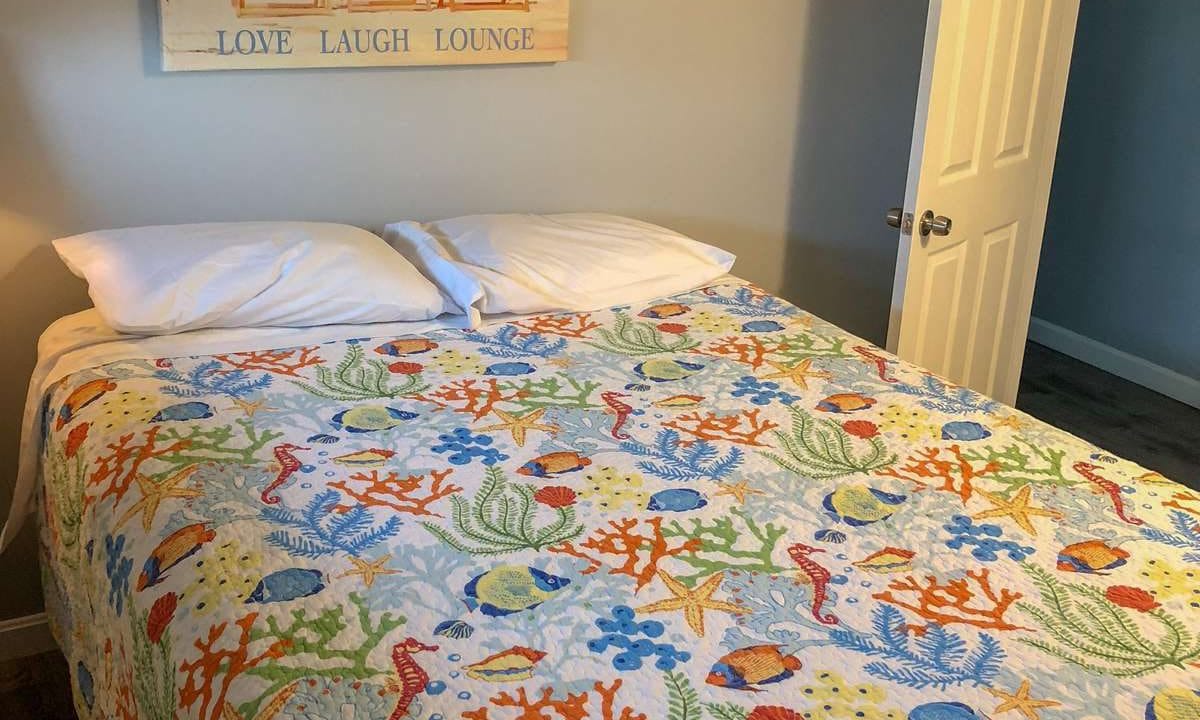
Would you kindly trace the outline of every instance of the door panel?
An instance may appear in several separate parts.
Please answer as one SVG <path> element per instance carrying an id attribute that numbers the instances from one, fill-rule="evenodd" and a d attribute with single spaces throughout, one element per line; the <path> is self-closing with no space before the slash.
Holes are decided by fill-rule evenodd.
<path id="1" fill-rule="evenodd" d="M 893 351 L 957 382 L 1012 403 L 1026 333 L 1056 146 L 1078 0 L 932 0 L 929 26 L 935 38 L 927 38 L 922 85 L 927 91 L 919 101 L 905 210 L 918 218 L 928 209 L 953 221 L 949 236 L 902 237 L 889 342 Z"/>

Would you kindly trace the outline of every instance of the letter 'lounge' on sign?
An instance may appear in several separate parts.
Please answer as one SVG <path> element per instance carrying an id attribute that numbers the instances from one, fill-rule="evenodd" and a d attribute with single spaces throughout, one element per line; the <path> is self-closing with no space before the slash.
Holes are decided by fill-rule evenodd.
<path id="1" fill-rule="evenodd" d="M 435 29 L 435 49 L 440 52 L 450 51 L 457 52 L 472 51 L 476 52 L 491 51 L 528 51 L 534 49 L 533 28 L 528 27 L 488 28 L 473 27 L 469 28 Z"/>

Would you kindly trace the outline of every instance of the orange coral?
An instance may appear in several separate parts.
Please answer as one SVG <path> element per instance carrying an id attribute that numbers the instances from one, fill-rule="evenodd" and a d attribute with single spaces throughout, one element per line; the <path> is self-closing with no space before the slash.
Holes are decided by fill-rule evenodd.
<path id="1" fill-rule="evenodd" d="M 233 648 L 220 650 L 214 649 L 225 633 L 229 622 L 222 622 L 209 628 L 207 640 L 196 640 L 193 645 L 202 653 L 198 659 L 181 663 L 179 670 L 187 675 L 185 683 L 179 692 L 179 708 L 190 710 L 196 701 L 201 700 L 197 717 L 217 720 L 221 717 L 229 688 L 234 680 L 246 671 L 267 661 L 281 658 L 289 644 L 286 640 L 277 640 L 261 653 L 252 657 L 249 652 L 250 634 L 258 613 L 251 613 L 234 622 L 241 632 Z M 221 675 L 220 686 L 214 701 L 214 680 Z"/>
<path id="2" fill-rule="evenodd" d="M 722 337 L 710 345 L 692 350 L 697 354 L 730 359 L 758 370 L 766 361 L 767 355 L 787 347 L 786 343 L 764 343 L 760 338 L 750 335 Z"/>
<path id="3" fill-rule="evenodd" d="M 518 688 L 516 695 L 503 691 L 488 700 L 494 708 L 515 708 L 521 711 L 511 720 L 551 720 L 544 711 L 552 711 L 562 720 L 585 720 L 593 717 L 589 710 L 589 693 L 567 694 L 564 699 L 555 699 L 553 688 L 547 687 L 541 690 L 537 697 L 531 699 L 524 688 Z M 623 707 L 619 714 L 615 714 L 616 694 L 624 681 L 615 678 L 608 687 L 598 680 L 592 687 L 600 698 L 600 715 L 594 720 L 646 720 L 646 714 L 637 713 L 630 707 Z M 482 707 L 462 713 L 464 720 L 489 720 L 489 708 Z"/>
<path id="4" fill-rule="evenodd" d="M 580 313 L 571 315 L 550 315 L 534 317 L 526 320 L 518 321 L 511 323 L 532 333 L 538 333 L 576 339 L 586 339 L 591 331 L 601 327 L 601 322 L 591 321 L 591 313 Z"/>
<path id="5" fill-rule="evenodd" d="M 692 538 L 677 546 L 671 547 L 664 537 L 661 528 L 661 517 L 642 521 L 647 526 L 648 534 L 636 531 L 639 520 L 631 517 L 616 521 L 609 521 L 612 530 L 599 528 L 589 537 L 580 543 L 580 547 L 602 556 L 606 555 L 624 559 L 622 564 L 611 568 L 608 574 L 629 576 L 635 579 L 638 591 L 653 579 L 662 559 L 686 553 L 695 553 L 701 548 L 702 542 L 699 538 Z M 571 542 L 548 548 L 552 552 L 566 554 L 586 561 L 590 564 L 582 572 L 587 575 L 595 572 L 605 564 L 599 559 L 580 550 Z M 639 562 L 645 563 L 638 569 Z"/>
<path id="6" fill-rule="evenodd" d="M 87 502 L 100 502 L 111 496 L 115 498 L 115 502 L 119 504 L 143 466 L 147 461 L 187 449 L 190 443 L 186 440 L 178 440 L 165 447 L 158 448 L 157 436 L 161 428 L 156 426 L 143 433 L 144 439 L 140 445 L 134 443 L 134 433 L 121 436 L 117 443 L 106 445 L 112 453 L 99 457 L 95 462 L 96 467 L 88 481 L 89 487 L 107 484 L 98 497 L 89 495 Z"/>
<path id="7" fill-rule="evenodd" d="M 707 412 L 703 416 L 698 412 L 685 414 L 673 420 L 665 422 L 663 426 L 672 428 L 702 440 L 723 440 L 743 445 L 762 446 L 760 436 L 778 427 L 778 424 L 767 419 L 759 419 L 760 410 L 754 409 L 731 415 L 718 415 L 713 412 Z"/>
<path id="8" fill-rule="evenodd" d="M 1177 492 L 1172 495 L 1172 500 L 1161 503 L 1165 507 L 1175 509 L 1200 518 L 1200 504 L 1196 507 L 1190 507 L 1185 503 L 1200 503 L 1200 496 L 1192 492 Z"/>
<path id="9" fill-rule="evenodd" d="M 978 628 L 1001 630 L 1027 629 L 1010 623 L 1003 616 L 1014 602 L 1022 597 L 1021 593 L 1002 588 L 992 589 L 987 568 L 976 572 L 968 570 L 964 578 L 941 583 L 933 576 L 926 576 L 924 585 L 911 575 L 889 583 L 887 591 L 872 594 L 873 598 L 910 610 L 924 619 L 945 626 L 953 624 L 967 624 Z M 892 592 L 901 593 L 913 592 L 915 596 L 912 601 L 902 601 Z M 981 598 L 984 603 L 979 606 L 973 606 L 971 601 Z M 977 591 L 971 589 L 972 580 L 977 587 Z"/>
<path id="10" fill-rule="evenodd" d="M 294 377 L 299 377 L 298 371 L 304 368 L 321 364 L 324 360 L 315 354 L 320 346 L 312 346 L 285 350 L 267 350 L 218 355 L 213 356 L 219 360 L 238 369 L 250 371 L 264 371 L 269 373 Z"/>
<path id="11" fill-rule="evenodd" d="M 941 484 L 933 489 L 957 494 L 964 503 L 973 495 L 973 481 L 977 478 L 1000 469 L 997 463 L 989 462 L 978 468 L 965 459 L 958 445 L 953 445 L 946 449 L 953 455 L 953 459 L 942 457 L 940 448 L 927 448 L 907 458 L 904 465 L 891 467 L 876 471 L 877 475 L 894 477 L 914 484 L 916 490 L 924 490 L 932 485 L 925 480 L 941 481 Z"/>
<path id="12" fill-rule="evenodd" d="M 506 395 L 500 388 L 496 379 L 488 379 L 481 384 L 475 379 L 457 381 L 443 385 L 428 395 L 421 394 L 412 396 L 416 399 L 434 404 L 441 408 L 451 407 L 457 412 L 471 414 L 476 422 L 490 414 L 497 403 L 514 399 L 522 396 L 519 390 Z"/>
<path id="13" fill-rule="evenodd" d="M 340 489 L 359 503 L 371 507 L 386 507 L 398 512 L 419 516 L 442 517 L 427 508 L 436 501 L 462 490 L 458 485 L 443 482 L 453 471 L 449 469 L 442 471 L 431 471 L 433 481 L 428 488 L 428 494 L 423 497 L 415 496 L 425 481 L 425 475 L 410 475 L 402 480 L 394 470 L 381 479 L 378 471 L 373 470 L 369 473 L 359 472 L 351 476 L 349 480 L 339 480 L 328 483 L 329 487 Z M 351 487 L 350 482 L 367 483 L 366 488 L 356 489 Z M 349 506 L 339 505 L 336 510 L 345 510 Z"/>

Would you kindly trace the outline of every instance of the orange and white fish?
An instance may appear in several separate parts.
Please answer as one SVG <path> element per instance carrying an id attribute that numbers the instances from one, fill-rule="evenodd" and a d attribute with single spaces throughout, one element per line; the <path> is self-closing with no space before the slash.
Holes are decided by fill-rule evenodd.
<path id="1" fill-rule="evenodd" d="M 720 658 L 712 667 L 706 679 L 707 684 L 730 689 L 757 692 L 762 691 L 756 686 L 780 682 L 793 676 L 796 670 L 801 669 L 801 661 L 793 655 L 783 655 L 779 645 L 755 645 L 736 650 Z"/>
<path id="2" fill-rule="evenodd" d="M 77 417 L 80 410 L 94 402 L 106 393 L 116 388 L 116 383 L 108 379 L 97 379 L 85 383 L 74 390 L 68 395 L 58 413 L 56 423 L 56 429 L 61 429 Z"/>
<path id="3" fill-rule="evenodd" d="M 382 344 L 375 348 L 375 352 L 383 355 L 394 356 L 403 356 L 424 353 L 439 347 L 438 343 L 424 338 L 409 338 L 393 340 Z"/>
<path id="4" fill-rule="evenodd" d="M 542 478 L 551 477 L 565 473 L 578 471 L 591 464 L 592 460 L 573 451 L 561 451 L 540 456 L 526 463 L 517 469 L 517 473 L 525 476 Z"/>
<path id="5" fill-rule="evenodd" d="M 689 306 L 678 303 L 664 303 L 648 307 L 639 314 L 640 317 L 655 319 L 661 319 L 678 316 L 687 313 L 692 309 Z"/>
<path id="6" fill-rule="evenodd" d="M 1056 565 L 1058 570 L 1088 574 L 1107 574 L 1103 572 L 1125 565 L 1130 554 L 1126 551 L 1098 539 L 1095 539 L 1069 545 L 1059 552 Z"/>
<path id="7" fill-rule="evenodd" d="M 165 573 L 188 557 L 194 554 L 205 544 L 211 541 L 215 536 L 215 531 L 209 528 L 203 522 L 183 527 L 163 540 L 150 554 L 138 579 L 136 589 L 140 591 L 153 586 L 165 579 Z"/>
<path id="8" fill-rule="evenodd" d="M 848 413 L 867 409 L 876 404 L 876 400 L 858 393 L 842 393 L 829 396 L 819 402 L 815 408 L 819 411 L 841 414 Z"/>

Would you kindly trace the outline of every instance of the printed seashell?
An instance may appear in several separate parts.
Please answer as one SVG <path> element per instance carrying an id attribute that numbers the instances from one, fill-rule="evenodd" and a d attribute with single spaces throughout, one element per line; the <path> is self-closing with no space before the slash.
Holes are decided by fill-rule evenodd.
<path id="1" fill-rule="evenodd" d="M 680 408 L 695 407 L 705 400 L 704 396 L 688 394 L 681 394 L 672 396 L 653 402 L 653 407 L 664 408 Z"/>
<path id="2" fill-rule="evenodd" d="M 796 711 L 791 709 L 779 706 L 758 706 L 746 716 L 746 720 L 803 720 L 802 716 Z"/>
<path id="3" fill-rule="evenodd" d="M 358 467 L 380 467 L 389 459 L 395 455 L 394 451 L 376 448 L 366 450 L 339 456 L 332 459 L 334 463 L 345 466 Z"/>
<path id="4" fill-rule="evenodd" d="M 869 572 L 883 574 L 908 571 L 912 569 L 912 560 L 915 556 L 914 552 L 908 550 L 890 547 L 885 548 L 869 555 L 863 559 L 852 563 L 854 566 Z"/>
<path id="5" fill-rule="evenodd" d="M 837 530 L 831 529 L 819 529 L 814 534 L 814 538 L 818 541 L 834 544 L 840 544 L 845 542 L 847 538 L 845 534 Z"/>
<path id="6" fill-rule="evenodd" d="M 306 440 L 306 442 L 318 444 L 335 444 L 341 440 L 336 436 L 324 433 L 319 433 L 309 436 Z"/>
<path id="7" fill-rule="evenodd" d="M 147 623 L 147 636 L 152 644 L 157 644 L 172 620 L 177 607 L 177 595 L 173 592 L 169 592 L 156 600 L 148 614 Z"/>
<path id="8" fill-rule="evenodd" d="M 469 624 L 460 620 L 449 620 L 439 623 L 434 630 L 434 634 L 455 639 L 466 639 L 471 637 L 474 633 L 474 628 Z"/>
<path id="9" fill-rule="evenodd" d="M 467 676 L 474 679 L 496 682 L 514 682 L 532 679 L 534 666 L 546 656 L 544 652 L 521 646 L 515 646 L 507 650 L 492 655 L 476 663 L 464 666 Z"/>

